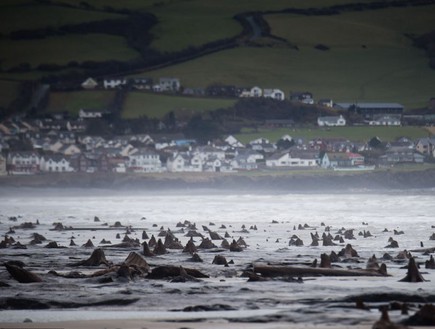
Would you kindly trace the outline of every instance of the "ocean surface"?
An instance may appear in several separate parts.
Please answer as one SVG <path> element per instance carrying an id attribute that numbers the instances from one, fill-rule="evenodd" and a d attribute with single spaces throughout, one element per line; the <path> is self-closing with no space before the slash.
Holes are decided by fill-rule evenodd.
<path id="1" fill-rule="evenodd" d="M 234 321 L 286 321 L 294 323 L 328 324 L 339 323 L 347 325 L 369 323 L 379 318 L 378 307 L 395 299 L 410 302 L 412 310 L 423 299 L 433 302 L 435 294 L 435 270 L 424 269 L 424 263 L 431 255 L 421 252 L 421 248 L 435 248 L 435 240 L 429 240 L 435 230 L 435 190 L 406 190 L 390 192 L 327 193 L 279 194 L 267 194 L 202 191 L 191 192 L 113 191 L 93 189 L 0 189 L 0 231 L 3 239 L 6 233 L 28 249 L 0 249 L 0 263 L 10 260 L 22 260 L 27 268 L 40 275 L 45 282 L 24 284 L 13 281 L 3 266 L 0 270 L 0 281 L 9 283 L 9 287 L 2 288 L 0 300 L 10 297 L 56 301 L 103 301 L 112 298 L 131 300 L 128 306 L 116 305 L 66 307 L 33 310 L 11 309 L 0 309 L 0 322 L 21 322 L 27 318 L 37 321 L 110 318 L 190 319 L 225 318 Z M 229 242 L 243 238 L 248 246 L 241 252 L 231 252 L 220 247 L 221 240 L 213 241 L 218 248 L 198 251 L 203 263 L 188 262 L 190 256 L 178 250 L 169 250 L 168 254 L 146 259 L 152 268 L 159 265 L 176 265 L 198 269 L 211 277 L 198 282 L 177 283 L 166 280 L 135 279 L 127 282 L 114 279 L 112 283 L 101 283 L 94 279 L 68 279 L 49 275 L 50 269 L 63 273 L 79 270 L 86 274 L 97 270 L 88 268 L 80 269 L 67 267 L 73 261 L 88 259 L 94 248 L 102 247 L 108 260 L 119 265 L 131 251 L 142 252 L 141 248 L 131 249 L 113 248 L 99 244 L 103 238 L 117 245 L 126 234 L 126 227 L 132 227 L 128 237 L 142 241 L 143 231 L 158 238 L 160 231 L 170 229 L 184 246 L 189 239 L 176 223 L 196 223 L 197 231 L 208 237 L 207 228 L 223 236 L 227 233 Z M 347 244 L 351 244 L 360 257 L 345 260 L 332 264 L 338 268 L 365 268 L 368 258 L 375 255 L 379 262 L 387 265 L 389 277 L 305 277 L 301 280 L 273 280 L 262 282 L 250 282 L 240 274 L 254 264 L 263 263 L 306 266 L 325 253 L 338 252 Z M 407 259 L 401 259 L 399 253 L 404 250 L 411 251 L 417 262 L 423 264 L 420 270 L 427 282 L 417 283 L 398 282 L 406 275 Z M 311 233 L 323 234 L 328 226 L 333 237 L 353 228 L 354 237 L 334 246 L 311 246 Z M 224 305 L 226 310 L 218 307 L 209 312 L 186 312 L 186 308 L 200 305 Z M 32 246 L 28 245 L 35 231 L 48 239 L 43 244 Z M 212 264 L 215 255 L 223 255 L 231 263 L 228 267 Z M 303 246 L 289 246 L 290 238 L 295 235 L 303 241 Z M 44 248 L 50 240 L 68 248 L 50 249 Z M 358 299 L 364 301 L 369 310 L 356 309 L 354 302 Z M 33 230 L 22 228 L 19 224 L 39 221 Z M 391 311 L 390 316 L 397 320 L 405 318 L 399 311 Z M 387 248 L 390 238 L 396 240 L 400 248 Z M 73 230 L 53 230 L 56 222 Z M 88 248 L 82 247 L 90 239 L 96 247 Z M 124 227 L 112 229 L 116 222 L 120 222 Z M 369 231 L 372 236 L 363 238 L 363 231 Z M 392 260 L 382 259 L 386 253 L 392 256 Z M 200 237 L 194 239 L 197 246 L 202 242 Z M 77 246 L 69 247 L 72 238 Z M 15 233 L 7 233 L 12 226 Z"/>

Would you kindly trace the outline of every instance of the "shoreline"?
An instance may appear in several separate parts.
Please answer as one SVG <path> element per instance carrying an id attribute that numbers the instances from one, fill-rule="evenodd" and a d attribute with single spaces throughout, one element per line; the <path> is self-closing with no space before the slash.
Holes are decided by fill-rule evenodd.
<path id="1" fill-rule="evenodd" d="M 296 171 L 292 172 L 232 173 L 164 173 L 160 174 L 104 173 L 89 174 L 85 173 L 57 173 L 30 175 L 0 176 L 0 188 L 45 188 L 81 189 L 85 188 L 122 191 L 139 191 L 148 190 L 153 192 L 175 190 L 173 191 L 197 190 L 247 192 L 317 192 L 342 191 L 346 192 L 367 191 L 387 191 L 415 189 L 435 189 L 435 168 L 425 168 L 420 170 L 408 171 L 398 171 L 342 172 L 333 171 L 327 172 L 320 172 Z"/>

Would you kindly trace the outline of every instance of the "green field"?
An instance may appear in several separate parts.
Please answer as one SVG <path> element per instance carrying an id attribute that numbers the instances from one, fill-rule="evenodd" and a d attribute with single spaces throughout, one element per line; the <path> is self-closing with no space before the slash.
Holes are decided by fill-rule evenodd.
<path id="1" fill-rule="evenodd" d="M 338 47 L 355 48 L 360 51 L 362 45 L 369 47 L 411 47 L 412 40 L 404 34 L 418 35 L 430 32 L 434 27 L 435 5 L 429 6 L 405 8 L 391 8 L 372 11 L 353 12 L 330 16 L 307 17 L 287 14 L 269 15 L 265 16 L 271 28 L 271 33 L 299 46 L 314 46 L 318 44 L 326 45 L 332 48 Z M 418 19 L 410 19 L 410 17 L 418 17 Z"/>
<path id="2" fill-rule="evenodd" d="M 403 48 L 383 47 L 371 48 L 360 51 L 344 48 L 321 51 L 311 48 L 302 48 L 298 51 L 287 48 L 249 48 L 245 47 L 224 51 L 184 63 L 159 70 L 145 73 L 151 77 L 174 76 L 180 78 L 183 86 L 203 87 L 215 83 L 230 84 L 247 87 L 256 85 L 265 88 L 281 88 L 287 95 L 292 91 L 311 91 L 316 99 L 331 98 L 337 102 L 357 101 L 378 102 L 400 102 L 408 109 L 425 106 L 434 93 L 432 88 L 435 84 L 435 73 L 427 66 L 427 59 L 423 51 L 415 48 Z"/>
<path id="3" fill-rule="evenodd" d="M 19 5 L 15 6 L 1 6 L 0 15 L 0 32 L 4 34 L 19 30 L 29 30 L 50 27 L 56 28 L 64 25 L 73 24 L 77 24 L 108 19 L 118 19 L 125 18 L 125 15 L 114 14 L 83 10 L 71 8 L 45 5 L 32 5 L 22 6 Z"/>
<path id="4" fill-rule="evenodd" d="M 262 137 L 269 139 L 271 142 L 275 142 L 285 135 L 289 135 L 294 138 L 301 138 L 306 141 L 316 138 L 344 138 L 351 141 L 368 142 L 371 138 L 376 136 L 383 141 L 393 141 L 401 137 L 406 137 L 414 140 L 420 138 L 429 136 L 430 132 L 424 128 L 420 127 L 406 126 L 408 127 L 387 127 L 383 126 L 371 127 L 364 126 L 360 127 L 339 127 L 321 128 L 317 127 L 309 128 L 297 128 L 293 129 L 289 128 L 284 129 L 259 129 L 255 131 L 252 129 L 245 129 L 239 134 L 235 135 L 242 143 L 246 143 L 257 138 Z"/>
<path id="5" fill-rule="evenodd" d="M 337 102 L 400 102 L 408 109 L 425 107 L 429 99 L 434 96 L 435 72 L 428 65 L 428 59 L 424 50 L 413 47 L 410 39 L 404 35 L 421 34 L 433 30 L 433 18 L 435 14 L 435 5 L 429 5 L 349 12 L 331 16 L 295 15 L 279 13 L 265 15 L 272 33 L 298 46 L 299 50 L 293 49 L 284 43 L 268 38 L 263 38 L 255 42 L 269 46 L 259 47 L 242 45 L 237 48 L 220 52 L 154 71 L 147 71 L 136 75 L 158 78 L 168 76 L 180 78 L 184 87 L 203 87 L 217 83 L 248 87 L 257 85 L 263 88 L 280 88 L 288 95 L 292 91 L 311 91 L 316 99 L 331 98 Z M 87 0 L 86 3 L 103 10 L 109 7 L 154 13 L 158 19 L 158 23 L 152 30 L 154 37 L 152 46 L 163 52 L 175 51 L 236 35 L 241 32 L 241 26 L 233 18 L 235 14 L 250 11 L 276 11 L 288 8 L 321 8 L 334 5 L 355 3 L 349 0 L 278 0 L 271 2 L 256 0 L 248 2 L 229 0 L 127 0 L 123 1 L 107 0 Z M 138 58 L 139 54 L 128 46 L 124 38 L 102 34 L 68 35 L 36 40 L 11 41 L 6 38 L 0 38 L 0 61 L 2 69 L 8 69 L 26 62 L 34 68 L 41 64 L 65 64 L 72 62 L 117 60 L 124 61 Z M 5 0 L 0 3 L 0 32 L 4 34 L 19 29 L 30 29 L 125 17 L 100 11 L 70 8 L 56 5 L 63 3 L 80 6 L 80 2 L 72 0 L 57 0 L 44 4 L 30 0 Z M 150 112 L 155 117 L 172 110 L 188 112 L 203 107 L 208 110 L 215 106 L 216 100 L 197 99 L 199 105 L 191 104 L 173 104 L 172 97 L 158 97 L 149 102 L 153 107 L 144 109 L 142 98 L 134 93 L 127 98 L 125 116 L 132 117 Z M 48 73 L 36 71 L 21 73 L 0 73 L 0 78 L 34 79 Z M 316 44 L 326 44 L 331 50 L 325 51 L 313 49 Z M 362 0 L 357 3 L 371 3 L 379 0 Z"/>
<path id="6" fill-rule="evenodd" d="M 76 116 L 81 108 L 88 109 L 105 110 L 111 102 L 116 92 L 112 91 L 81 91 L 77 92 L 50 92 L 49 103 L 46 110 L 49 112 L 62 112 L 66 111 Z"/>
<path id="7" fill-rule="evenodd" d="M 52 37 L 39 40 L 12 41 L 4 39 L 0 40 L 0 50 L 1 48 L 0 59 L 5 70 L 23 63 L 28 63 L 34 68 L 40 64 L 66 64 L 71 61 L 81 62 L 86 61 L 101 61 L 114 60 L 125 61 L 134 59 L 139 56 L 137 52 L 128 47 L 126 40 L 121 37 L 102 34 L 97 34 L 75 35 L 72 34 L 67 36 Z"/>
<path id="8" fill-rule="evenodd" d="M 155 37 L 152 47 L 162 52 L 177 51 L 193 46 L 198 46 L 205 43 L 234 36 L 241 32 L 241 26 L 233 18 L 236 14 L 251 11 L 260 11 L 281 10 L 287 8 L 300 8 L 321 7 L 339 4 L 348 3 L 348 0 L 287 0 L 265 1 L 255 0 L 247 2 L 228 0 L 195 0 L 187 1 L 179 0 L 147 1 L 133 0 L 121 1 L 87 0 L 88 3 L 100 8 L 107 6 L 115 8 L 131 8 L 153 13 L 158 18 L 159 24 L 151 30 Z M 63 0 L 64 3 L 77 3 L 73 0 Z M 362 2 L 372 2 L 376 0 L 363 0 Z"/>
<path id="9" fill-rule="evenodd" d="M 162 118 L 166 114 L 173 111 L 177 118 L 188 118 L 197 112 L 201 112 L 230 107 L 234 104 L 234 100 L 216 99 L 199 98 L 176 96 L 171 96 L 138 92 L 130 92 L 127 97 L 122 115 L 122 117 L 127 119 L 132 118 L 137 118 L 145 115 L 150 118 Z"/>
<path id="10" fill-rule="evenodd" d="M 18 93 L 18 84 L 14 82 L 6 81 L 1 81 L 0 79 L 0 107 L 5 107 L 5 108 L 17 97 Z"/>

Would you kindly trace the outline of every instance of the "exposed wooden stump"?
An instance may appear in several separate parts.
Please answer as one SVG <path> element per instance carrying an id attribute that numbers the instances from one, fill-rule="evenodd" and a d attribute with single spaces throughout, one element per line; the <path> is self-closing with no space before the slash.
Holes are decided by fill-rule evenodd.
<path id="1" fill-rule="evenodd" d="M 155 255 L 150 249 L 147 242 L 145 240 L 142 244 L 143 248 L 143 254 L 147 257 L 154 257 Z"/>
<path id="2" fill-rule="evenodd" d="M 221 240 L 223 239 L 218 233 L 213 231 L 209 231 L 210 239 L 213 240 Z"/>
<path id="3" fill-rule="evenodd" d="M 189 260 L 189 261 L 196 262 L 203 262 L 203 261 L 197 253 L 194 253 L 190 259 Z"/>
<path id="4" fill-rule="evenodd" d="M 302 241 L 299 237 L 295 236 L 292 236 L 289 242 L 289 246 L 301 246 L 305 245 L 303 243 L 303 239 Z"/>
<path id="5" fill-rule="evenodd" d="M 413 257 L 412 256 L 409 260 L 408 266 L 408 270 L 407 274 L 404 278 L 399 281 L 404 282 L 410 282 L 414 283 L 419 282 L 423 282 L 425 281 L 421 274 L 420 273 Z"/>
<path id="6" fill-rule="evenodd" d="M 42 282 L 43 280 L 37 275 L 23 268 L 9 263 L 5 263 L 5 266 L 10 275 L 16 280 L 21 283 L 27 283 Z"/>
<path id="7" fill-rule="evenodd" d="M 433 255 L 431 255 L 430 259 L 425 262 L 425 268 L 428 269 L 435 269 L 435 261 Z"/>
<path id="8" fill-rule="evenodd" d="M 375 276 L 377 277 L 386 276 L 378 272 L 356 269 L 348 269 L 326 268 L 319 268 L 296 266 L 276 266 L 266 265 L 260 264 L 262 265 L 254 265 L 254 272 L 259 273 L 264 276 L 269 277 L 289 276 L 293 277 L 312 276 L 337 276 L 341 277 L 350 276 L 368 276 L 372 277 Z"/>
<path id="9" fill-rule="evenodd" d="M 321 257 L 320 268 L 331 268 L 331 261 L 330 257 L 326 254 L 324 253 L 319 257 Z"/>
<path id="10" fill-rule="evenodd" d="M 229 250 L 232 252 L 239 252 L 243 251 L 243 247 L 240 245 L 233 239 L 232 244 L 231 242 Z"/>
<path id="11" fill-rule="evenodd" d="M 230 249 L 230 243 L 227 241 L 229 240 L 223 239 L 221 243 L 221 247 L 225 249 Z"/>
<path id="12" fill-rule="evenodd" d="M 145 230 L 142 232 L 142 239 L 144 240 L 149 239 L 149 238 Z"/>
<path id="13" fill-rule="evenodd" d="M 310 232 L 312 241 L 310 245 L 311 246 L 319 246 L 319 240 L 318 236 L 317 236 L 312 233 L 311 234 Z"/>
<path id="14" fill-rule="evenodd" d="M 244 239 L 242 237 L 239 237 L 238 241 L 237 239 L 237 243 L 240 247 L 245 248 L 248 246 Z"/>
<path id="15" fill-rule="evenodd" d="M 168 265 L 164 266 L 159 266 L 155 268 L 148 274 L 147 278 L 152 279 L 164 279 L 176 277 L 180 275 L 180 267 L 176 266 Z M 187 274 L 192 276 L 196 278 L 208 278 L 209 276 L 204 274 L 196 269 L 184 268 Z"/>
<path id="16" fill-rule="evenodd" d="M 192 236 L 187 243 L 183 250 L 183 253 L 188 253 L 193 254 L 197 252 L 197 249 L 195 245 Z"/>
<path id="17" fill-rule="evenodd" d="M 421 309 L 408 319 L 403 322 L 407 325 L 416 326 L 421 326 L 434 327 L 435 325 L 435 306 L 432 304 L 426 304 L 421 307 Z"/>
<path id="18" fill-rule="evenodd" d="M 99 248 L 94 250 L 91 256 L 87 260 L 81 261 L 77 263 L 71 264 L 71 266 L 98 266 L 102 264 L 107 265 L 105 266 L 110 266 L 110 263 L 108 262 L 102 249 Z"/>
<path id="19" fill-rule="evenodd" d="M 166 247 L 164 245 L 161 239 L 158 239 L 156 246 L 154 248 L 153 253 L 156 255 L 162 255 L 167 253 Z"/>
<path id="20" fill-rule="evenodd" d="M 388 241 L 390 243 L 386 246 L 384 247 L 386 248 L 399 248 L 399 245 L 397 241 L 390 237 Z"/>
<path id="21" fill-rule="evenodd" d="M 148 243 L 148 244 L 150 248 L 154 248 L 157 244 L 157 241 L 155 237 L 154 236 L 153 234 Z"/>
<path id="22" fill-rule="evenodd" d="M 209 238 L 204 238 L 198 247 L 200 249 L 210 249 L 217 248 Z"/>
<path id="23" fill-rule="evenodd" d="M 322 238 L 323 244 L 322 242 L 323 246 L 333 246 L 337 245 L 333 242 L 333 239 L 331 235 L 329 233 L 328 235 L 324 233 L 323 232 Z"/>
<path id="24" fill-rule="evenodd" d="M 212 264 L 219 265 L 223 265 L 227 267 L 228 267 L 228 263 L 225 257 L 221 255 L 216 255 L 213 260 L 212 263 Z"/>
<path id="25" fill-rule="evenodd" d="M 352 244 L 347 244 L 346 247 L 341 250 L 338 254 L 339 257 L 351 258 L 355 257 L 359 257 L 359 256 L 356 250 L 355 251 L 351 245 Z"/>
<path id="26" fill-rule="evenodd" d="M 379 264 L 375 255 L 374 255 L 367 260 L 366 269 L 369 270 L 379 270 Z"/>
<path id="27" fill-rule="evenodd" d="M 132 266 L 139 270 L 142 273 L 148 273 L 150 269 L 150 267 L 146 261 L 146 260 L 141 257 L 140 255 L 135 252 L 130 252 L 130 253 L 126 259 L 125 258 L 124 264 L 128 266 Z"/>
<path id="28" fill-rule="evenodd" d="M 88 239 L 88 240 L 83 246 L 83 247 L 88 248 L 93 248 L 94 246 L 91 240 L 92 239 Z"/>

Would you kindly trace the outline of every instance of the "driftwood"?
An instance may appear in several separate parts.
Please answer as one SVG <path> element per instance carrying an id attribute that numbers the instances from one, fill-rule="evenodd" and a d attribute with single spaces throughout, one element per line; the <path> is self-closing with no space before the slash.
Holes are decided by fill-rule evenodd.
<path id="1" fill-rule="evenodd" d="M 428 254 L 435 253 L 435 247 L 431 248 L 426 248 L 416 249 L 410 250 L 410 252 L 417 253 L 421 253 Z"/>
<path id="2" fill-rule="evenodd" d="M 150 269 L 150 267 L 146 261 L 146 260 L 141 257 L 140 255 L 135 252 L 131 252 L 126 259 L 125 258 L 124 264 L 130 267 L 131 266 L 137 268 L 140 272 L 144 273 L 148 273 Z"/>
<path id="3" fill-rule="evenodd" d="M 177 277 L 181 275 L 180 268 L 181 267 L 168 265 L 166 266 L 159 266 L 155 268 L 148 274 L 147 278 L 152 279 L 161 279 L 172 278 Z M 209 276 L 204 274 L 196 269 L 184 268 L 187 274 L 193 277 L 198 278 L 208 278 Z"/>
<path id="4" fill-rule="evenodd" d="M 16 280 L 21 283 L 25 283 L 42 282 L 43 280 L 37 275 L 25 269 L 18 266 L 6 263 L 5 262 L 5 266 L 10 275 Z"/>
<path id="5" fill-rule="evenodd" d="M 367 270 L 363 269 L 347 269 L 325 268 L 302 267 L 298 266 L 273 266 L 258 264 L 259 265 L 254 264 L 254 268 L 253 271 L 267 277 L 286 276 L 298 276 L 296 277 L 305 276 L 385 276 L 385 274 L 380 273 L 376 271 Z"/>

